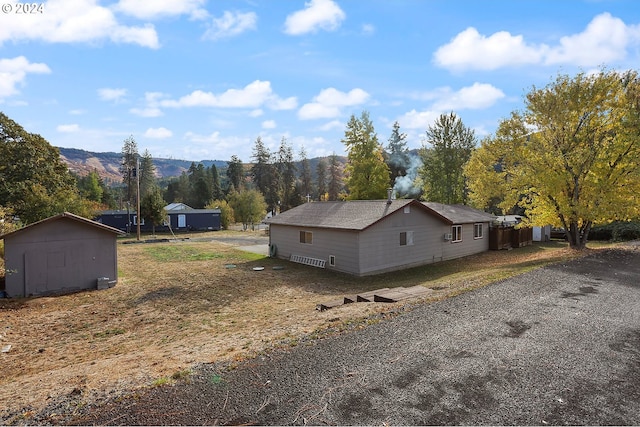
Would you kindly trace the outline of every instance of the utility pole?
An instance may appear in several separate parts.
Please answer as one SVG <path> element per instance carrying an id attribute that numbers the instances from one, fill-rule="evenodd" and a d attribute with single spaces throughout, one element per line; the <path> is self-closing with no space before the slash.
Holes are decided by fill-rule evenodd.
<path id="1" fill-rule="evenodd" d="M 140 165 L 139 156 L 136 156 L 136 166 L 137 188 L 137 224 L 137 240 L 139 241 L 141 236 L 140 221 L 141 223 L 140 213 L 141 215 L 140 208 Z"/>

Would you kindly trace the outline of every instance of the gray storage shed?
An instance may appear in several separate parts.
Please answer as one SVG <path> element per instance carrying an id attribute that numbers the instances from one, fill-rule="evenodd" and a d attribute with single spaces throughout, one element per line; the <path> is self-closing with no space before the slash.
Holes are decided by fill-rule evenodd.
<path id="1" fill-rule="evenodd" d="M 436 204 L 425 204 L 409 199 L 398 200 L 388 200 L 317 202 L 304 204 L 266 220 L 269 225 L 271 254 L 278 257 L 360 276 L 375 274 L 461 257 L 485 251 L 489 248 L 488 230 L 492 215 L 464 206 L 452 206 Z"/>
<path id="2" fill-rule="evenodd" d="M 73 214 L 65 212 L 0 236 L 5 245 L 5 267 L 6 271 L 5 290 L 9 297 L 52 295 L 97 288 L 99 279 L 101 283 L 107 281 L 113 284 L 117 279 L 117 251 L 116 236 L 124 233 L 119 230 Z"/>

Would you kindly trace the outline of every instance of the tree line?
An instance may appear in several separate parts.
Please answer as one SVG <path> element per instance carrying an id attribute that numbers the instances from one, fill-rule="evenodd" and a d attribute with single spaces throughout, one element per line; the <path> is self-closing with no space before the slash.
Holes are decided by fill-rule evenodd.
<path id="1" fill-rule="evenodd" d="M 449 204 L 468 204 L 495 214 L 523 213 L 531 224 L 561 226 L 566 229 L 571 247 L 582 249 L 593 224 L 637 219 L 640 208 L 635 196 L 640 189 L 640 85 L 637 71 L 616 72 L 603 70 L 599 72 L 574 76 L 560 75 L 545 87 L 532 89 L 525 97 L 524 109 L 501 121 L 495 133 L 478 141 L 474 132 L 453 112 L 440 115 L 425 131 L 420 149 L 411 152 L 407 146 L 407 136 L 396 121 L 385 146 L 381 143 L 367 111 L 349 118 L 342 141 L 346 152 L 346 161 L 335 154 L 319 159 L 313 167 L 303 147 L 296 155 L 285 137 L 278 146 L 271 149 L 258 136 L 247 164 L 234 154 L 222 170 L 193 163 L 182 175 L 167 182 L 157 180 L 151 154 L 147 150 L 140 156 L 133 136 L 124 141 L 121 166 L 122 184 L 118 189 L 105 186 L 95 172 L 82 177 L 70 175 L 56 149 L 39 135 L 29 133 L 0 112 L 0 210 L 6 218 L 18 218 L 26 224 L 66 210 L 90 217 L 97 209 L 124 205 L 135 208 L 139 196 L 143 217 L 156 225 L 162 221 L 162 208 L 166 203 L 182 202 L 194 208 L 221 208 L 225 223 L 237 221 L 248 226 L 261 220 L 265 214 L 285 211 L 305 202 L 386 198 L 388 188 L 394 189 L 396 197 L 407 197 Z"/>

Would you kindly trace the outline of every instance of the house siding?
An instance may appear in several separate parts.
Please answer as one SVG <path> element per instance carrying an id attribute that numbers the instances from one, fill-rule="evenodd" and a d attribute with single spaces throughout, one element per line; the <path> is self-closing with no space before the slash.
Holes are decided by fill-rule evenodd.
<path id="1" fill-rule="evenodd" d="M 489 222 L 483 222 L 483 237 L 478 239 L 474 239 L 474 223 L 457 224 L 453 224 L 462 226 L 462 242 L 445 242 L 443 253 L 443 260 L 448 260 L 463 257 L 489 250 Z M 443 228 L 443 233 L 451 233 L 451 226 Z"/>
<path id="2" fill-rule="evenodd" d="M 358 274 L 359 268 L 358 245 L 359 233 L 355 231 L 335 230 L 310 227 L 302 227 L 270 224 L 270 244 L 276 245 L 278 258 L 289 259 L 291 255 L 300 255 L 326 260 L 325 268 L 352 274 Z M 299 238 L 300 231 L 309 231 L 313 233 L 313 240 L 312 244 L 300 243 Z M 336 261 L 335 266 L 329 266 L 329 258 L 332 254 Z"/>
<path id="3" fill-rule="evenodd" d="M 113 233 L 68 220 L 63 219 L 42 225 L 15 235 L 5 237 L 5 262 L 8 273 L 6 277 L 6 293 L 11 297 L 46 295 L 88 289 L 96 289 L 98 277 L 107 277 L 113 280 L 117 279 L 117 254 L 116 237 Z"/>
<path id="4" fill-rule="evenodd" d="M 360 275 L 375 274 L 382 272 L 426 264 L 442 260 L 443 248 L 443 230 L 449 229 L 441 221 L 421 210 L 412 208 L 409 214 L 401 210 L 388 217 L 362 232 L 360 242 Z M 413 231 L 413 245 L 400 246 L 400 233 Z"/>

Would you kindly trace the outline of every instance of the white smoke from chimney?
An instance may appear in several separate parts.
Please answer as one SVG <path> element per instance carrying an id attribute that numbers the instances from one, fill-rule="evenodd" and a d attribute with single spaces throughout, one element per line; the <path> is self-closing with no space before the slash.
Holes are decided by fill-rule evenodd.
<path id="1" fill-rule="evenodd" d="M 409 164 L 405 165 L 406 167 L 407 174 L 403 176 L 398 176 L 395 180 L 393 189 L 397 197 L 404 197 L 417 198 L 420 194 L 422 190 L 419 185 L 416 185 L 416 179 L 418 176 L 419 170 L 423 164 L 420 155 L 409 155 Z"/>

